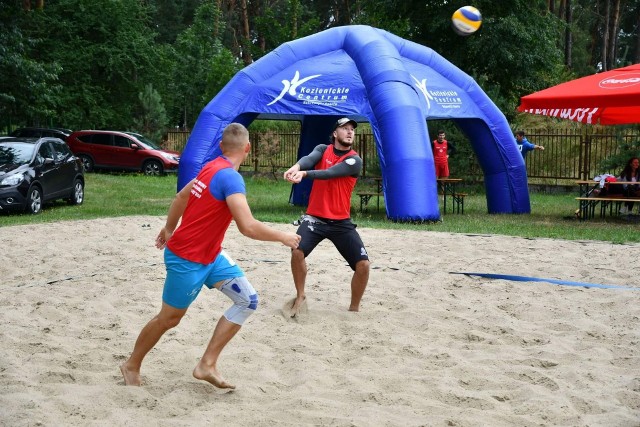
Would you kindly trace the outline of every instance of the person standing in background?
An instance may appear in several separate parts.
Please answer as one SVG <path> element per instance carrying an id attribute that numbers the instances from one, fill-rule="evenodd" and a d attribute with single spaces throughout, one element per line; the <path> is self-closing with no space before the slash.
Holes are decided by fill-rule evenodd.
<path id="1" fill-rule="evenodd" d="M 540 145 L 532 144 L 525 136 L 525 132 L 520 130 L 515 132 L 515 136 L 516 142 L 524 160 L 526 156 L 529 151 L 539 150 L 543 151 L 544 147 Z"/>
<path id="2" fill-rule="evenodd" d="M 444 130 L 439 130 L 438 133 L 437 139 L 433 141 L 431 145 L 433 152 L 435 165 L 436 175 L 437 178 L 446 178 L 450 176 L 448 161 L 449 156 L 455 152 L 455 148 L 452 143 L 448 142 L 445 138 L 446 134 Z"/>

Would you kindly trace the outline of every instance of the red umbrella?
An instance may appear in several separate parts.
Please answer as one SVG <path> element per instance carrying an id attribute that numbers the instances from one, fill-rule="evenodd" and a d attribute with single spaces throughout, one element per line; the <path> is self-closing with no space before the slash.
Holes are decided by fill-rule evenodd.
<path id="1" fill-rule="evenodd" d="M 608 125 L 640 123 L 640 64 L 633 65 L 577 79 L 522 97 L 519 111 L 567 119 L 583 123 Z"/>

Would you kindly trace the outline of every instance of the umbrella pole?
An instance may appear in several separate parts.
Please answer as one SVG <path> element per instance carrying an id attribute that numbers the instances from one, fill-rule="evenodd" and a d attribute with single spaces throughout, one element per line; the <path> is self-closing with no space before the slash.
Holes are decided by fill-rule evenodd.
<path id="1" fill-rule="evenodd" d="M 585 128 L 585 132 L 580 144 L 584 146 L 580 151 L 580 156 L 582 156 L 580 163 L 582 165 L 581 170 L 579 174 L 581 180 L 588 180 L 590 179 L 589 175 L 591 159 L 591 155 L 592 141 L 591 135 L 590 128 Z"/>

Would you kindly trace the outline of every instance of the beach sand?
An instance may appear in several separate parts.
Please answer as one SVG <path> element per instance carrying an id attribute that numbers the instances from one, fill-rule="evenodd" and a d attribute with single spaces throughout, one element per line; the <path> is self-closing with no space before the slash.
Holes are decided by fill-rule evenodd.
<path id="1" fill-rule="evenodd" d="M 164 275 L 162 253 L 153 246 L 164 217 L 138 216 L 130 217 L 7 227 L 0 227 L 0 307 L 0 424 L 5 426 L 116 425 L 145 426 L 485 426 L 640 426 L 640 290 L 591 288 L 471 277 L 450 272 L 476 272 L 526 276 L 640 288 L 639 245 L 613 245 L 607 243 L 416 231 L 359 229 L 372 261 L 370 281 L 358 313 L 347 312 L 351 271 L 330 242 L 325 241 L 308 257 L 307 312 L 295 320 L 284 315 L 283 307 L 295 294 L 289 266 L 289 249 L 279 244 L 253 241 L 241 235 L 232 223 L 224 248 L 241 265 L 260 296 L 259 307 L 223 352 L 218 367 L 227 380 L 237 385 L 236 391 L 220 390 L 191 376 L 218 319 L 231 302 L 219 292 L 204 290 L 181 322 L 148 355 L 142 367 L 143 387 L 125 387 L 118 367 L 130 353 L 141 327 L 159 311 Z M 277 228 L 294 231 L 293 225 L 277 224 Z"/>

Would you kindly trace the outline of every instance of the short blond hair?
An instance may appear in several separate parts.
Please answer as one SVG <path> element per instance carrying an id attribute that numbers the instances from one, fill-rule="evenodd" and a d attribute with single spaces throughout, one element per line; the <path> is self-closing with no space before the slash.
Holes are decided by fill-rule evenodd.
<path id="1" fill-rule="evenodd" d="M 242 124 L 234 122 L 229 124 L 223 131 L 222 140 L 220 144 L 220 147 L 223 152 L 230 152 L 243 151 L 248 143 L 249 145 L 249 134 L 247 129 Z"/>

